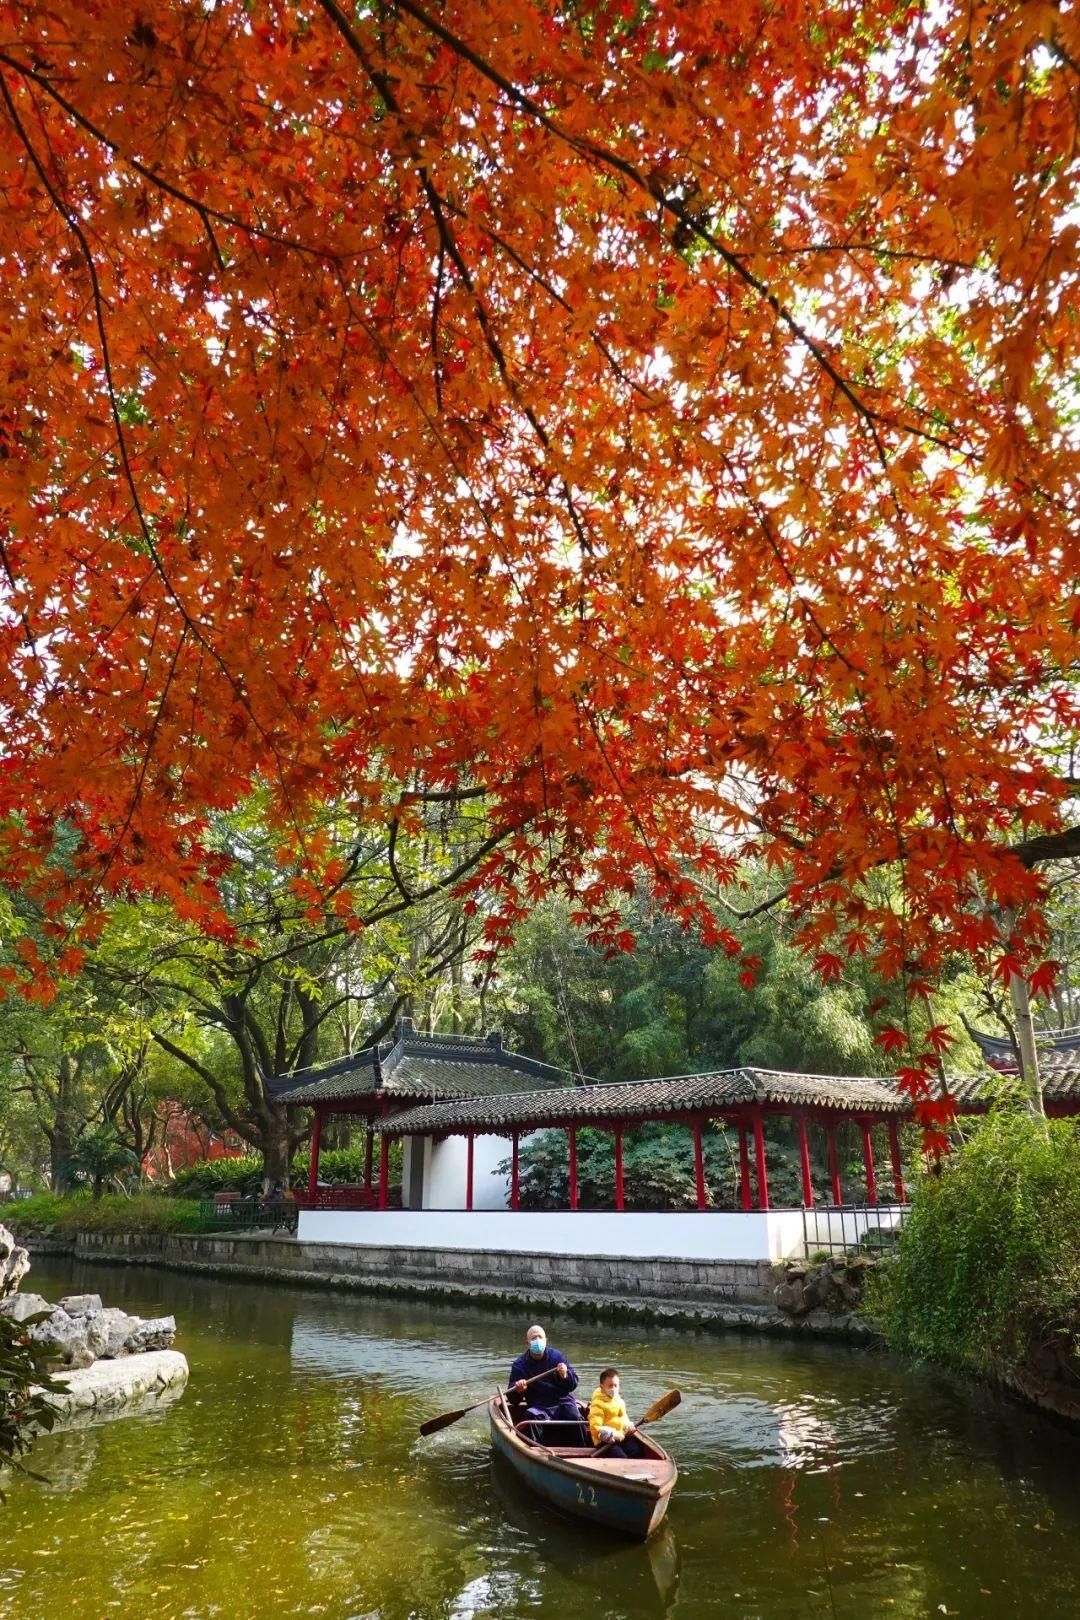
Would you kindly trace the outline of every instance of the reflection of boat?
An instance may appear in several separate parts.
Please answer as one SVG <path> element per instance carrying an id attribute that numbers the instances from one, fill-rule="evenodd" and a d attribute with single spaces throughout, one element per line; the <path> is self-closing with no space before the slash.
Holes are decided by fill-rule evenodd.
<path id="1" fill-rule="evenodd" d="M 678 1475 L 674 1462 L 652 1438 L 642 1434 L 638 1437 L 646 1456 L 636 1460 L 597 1455 L 591 1446 L 546 1446 L 516 1431 L 503 1393 L 498 1394 L 489 1404 L 492 1445 L 530 1489 L 553 1505 L 589 1523 L 601 1525 L 643 1540 L 661 1525 Z"/>
<path id="2" fill-rule="evenodd" d="M 590 1590 L 603 1597 L 606 1612 L 632 1612 L 637 1616 L 666 1616 L 671 1612 L 680 1580 L 680 1559 L 677 1539 L 668 1520 L 642 1545 L 629 1543 L 624 1537 L 549 1513 L 499 1453 L 493 1454 L 491 1475 L 494 1494 L 505 1518 L 537 1561 L 556 1568 L 579 1589 Z"/>

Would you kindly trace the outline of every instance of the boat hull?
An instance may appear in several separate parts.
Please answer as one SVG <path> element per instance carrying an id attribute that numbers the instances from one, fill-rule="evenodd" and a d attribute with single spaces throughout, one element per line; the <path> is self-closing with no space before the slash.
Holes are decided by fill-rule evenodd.
<path id="1" fill-rule="evenodd" d="M 504 1401 L 497 1397 L 490 1405 L 492 1447 L 529 1489 L 552 1506 L 579 1519 L 643 1541 L 652 1534 L 664 1520 L 677 1475 L 675 1465 L 663 1450 L 652 1442 L 648 1460 L 637 1462 L 565 1456 L 541 1446 L 533 1446 L 515 1433 Z"/>

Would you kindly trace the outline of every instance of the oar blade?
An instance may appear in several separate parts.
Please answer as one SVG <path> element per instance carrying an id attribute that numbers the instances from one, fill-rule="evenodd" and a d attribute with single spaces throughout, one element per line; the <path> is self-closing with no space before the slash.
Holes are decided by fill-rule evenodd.
<path id="1" fill-rule="evenodd" d="M 657 1400 L 646 1412 L 640 1421 L 640 1424 L 653 1424 L 661 1419 L 681 1403 L 681 1392 L 676 1389 L 668 1392 Z"/>
<path id="2" fill-rule="evenodd" d="M 441 1414 L 422 1423 L 419 1428 L 420 1436 L 427 1436 L 455 1424 L 473 1408 L 465 1408 Z"/>

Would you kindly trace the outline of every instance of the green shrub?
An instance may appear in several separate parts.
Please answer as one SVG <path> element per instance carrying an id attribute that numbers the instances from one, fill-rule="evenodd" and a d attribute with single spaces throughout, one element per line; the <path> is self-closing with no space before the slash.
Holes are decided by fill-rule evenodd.
<path id="1" fill-rule="evenodd" d="M 58 1236 L 72 1235 L 78 1232 L 197 1232 L 208 1228 L 197 1199 L 167 1199 L 155 1194 L 141 1194 L 130 1198 L 120 1195 L 105 1196 L 95 1201 L 86 1194 L 63 1198 L 48 1192 L 8 1206 L 4 1213 L 12 1230 L 19 1236 L 31 1236 L 47 1230 Z"/>
<path id="2" fill-rule="evenodd" d="M 922 1177 L 892 1265 L 884 1267 L 869 1305 L 895 1349 L 983 1372 L 1016 1364 L 1033 1338 L 1064 1332 L 1073 1336 L 1080 1325 L 1080 1128 L 1074 1120 L 1043 1122 L 1015 1109 L 1000 1108 L 972 1129 L 967 1140 L 936 1176 Z"/>
<path id="3" fill-rule="evenodd" d="M 261 1192 L 264 1170 L 261 1156 L 253 1154 L 240 1157 L 204 1160 L 178 1171 L 166 1190 L 173 1196 L 209 1198 L 222 1191 L 235 1191 L 245 1194 Z M 335 1185 L 362 1183 L 364 1173 L 364 1150 L 362 1146 L 340 1149 L 322 1149 L 319 1161 L 319 1181 Z M 310 1154 L 305 1152 L 293 1158 L 290 1175 L 290 1186 L 295 1189 L 306 1188 L 309 1176 Z M 375 1172 L 377 1176 L 378 1147 L 376 1143 L 375 1154 Z"/>
<path id="4" fill-rule="evenodd" d="M 627 1209 L 668 1210 L 696 1208 L 697 1196 L 693 1138 L 690 1126 L 655 1122 L 624 1132 L 624 1200 Z M 530 1209 L 566 1209 L 569 1202 L 568 1144 L 566 1130 L 543 1131 L 521 1144 L 519 1164 L 521 1206 Z M 577 1135 L 579 1200 L 584 1207 L 606 1208 L 614 1205 L 614 1147 L 611 1132 L 580 1128 Z M 740 1206 L 738 1135 L 718 1125 L 703 1132 L 703 1158 L 710 1203 L 713 1208 L 735 1209 Z M 770 1200 L 774 1208 L 797 1207 L 802 1204 L 802 1179 L 798 1145 L 792 1133 L 779 1127 L 768 1132 L 767 1163 Z M 825 1180 L 817 1173 L 814 1178 L 818 1199 L 826 1202 Z M 751 1186 L 755 1189 L 754 1146 L 750 1142 Z M 510 1177 L 511 1161 L 508 1157 L 498 1167 L 501 1174 Z"/>
<path id="5" fill-rule="evenodd" d="M 18 1234 L 37 1232 L 56 1223 L 64 1209 L 74 1201 L 86 1202 L 88 1195 L 65 1197 L 49 1192 L 34 1193 L 29 1199 L 6 1201 L 2 1207 L 2 1222 Z"/>
<path id="6" fill-rule="evenodd" d="M 221 1191 L 233 1191 L 250 1194 L 261 1190 L 263 1175 L 263 1161 L 260 1155 L 252 1154 L 239 1157 L 204 1160 L 179 1170 L 172 1181 L 163 1190 L 173 1197 L 209 1198 Z"/>

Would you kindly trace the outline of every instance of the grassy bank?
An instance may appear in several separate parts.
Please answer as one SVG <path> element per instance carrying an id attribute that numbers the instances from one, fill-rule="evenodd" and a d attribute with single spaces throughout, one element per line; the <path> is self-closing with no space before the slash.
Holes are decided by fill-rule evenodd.
<path id="1" fill-rule="evenodd" d="M 153 1194 L 142 1194 L 129 1197 L 108 1194 L 95 1202 L 89 1195 L 63 1197 L 50 1193 L 39 1193 L 29 1199 L 0 1205 L 0 1222 L 7 1225 L 18 1237 L 49 1235 L 64 1237 L 80 1232 L 124 1233 L 129 1232 L 198 1232 L 210 1229 L 210 1224 L 201 1214 L 198 1199 L 168 1198 Z"/>

